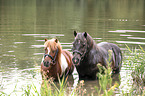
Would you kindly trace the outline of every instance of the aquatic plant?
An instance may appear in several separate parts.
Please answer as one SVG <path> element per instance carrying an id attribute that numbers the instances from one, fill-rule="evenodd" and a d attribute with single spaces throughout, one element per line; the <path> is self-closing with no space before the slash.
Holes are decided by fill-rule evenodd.
<path id="1" fill-rule="evenodd" d="M 96 91 L 97 89 L 98 96 L 101 96 L 99 95 L 104 96 L 112 96 L 114 93 L 114 91 L 119 85 L 116 81 L 113 86 L 112 81 L 112 72 L 111 63 L 108 62 L 108 67 L 106 68 L 100 64 L 97 65 L 100 71 L 101 72 L 97 74 L 99 81 L 99 87 L 95 87 Z M 112 57 L 111 56 L 111 54 L 109 54 L 109 57 Z M 104 74 L 102 74 L 103 71 Z M 108 58 L 110 59 L 111 59 L 111 58 Z"/>
<path id="2" fill-rule="evenodd" d="M 139 49 L 131 50 L 126 44 L 127 49 L 129 50 L 129 54 L 130 54 L 128 58 L 128 64 L 130 65 L 130 69 L 131 67 L 133 71 L 131 74 L 131 75 L 133 79 L 133 85 L 131 91 L 130 89 L 130 94 L 132 95 L 136 94 L 137 95 L 143 95 L 145 92 L 144 86 L 145 84 L 145 58 L 144 60 L 145 56 L 145 52 L 141 46 L 139 44 Z M 133 65 L 134 67 L 131 66 Z"/>

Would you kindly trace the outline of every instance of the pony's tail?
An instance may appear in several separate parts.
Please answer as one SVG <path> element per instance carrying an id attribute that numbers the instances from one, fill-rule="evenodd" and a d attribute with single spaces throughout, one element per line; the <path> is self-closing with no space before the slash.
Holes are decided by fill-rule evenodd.
<path id="1" fill-rule="evenodd" d="M 117 54 L 116 49 L 115 51 L 113 47 L 112 49 L 113 53 L 114 53 L 115 61 L 115 70 L 114 68 L 115 73 L 119 73 L 121 69 L 122 63 L 122 53 L 120 49 L 118 47 L 119 51 L 118 49 L 119 53 L 117 55 L 116 52 Z"/>

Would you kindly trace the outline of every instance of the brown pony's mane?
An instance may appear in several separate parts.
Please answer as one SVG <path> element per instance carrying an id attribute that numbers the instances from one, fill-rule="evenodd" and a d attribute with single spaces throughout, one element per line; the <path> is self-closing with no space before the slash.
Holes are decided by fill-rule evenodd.
<path id="1" fill-rule="evenodd" d="M 59 39 L 53 39 L 55 38 L 49 40 L 45 39 L 45 41 L 44 46 L 47 47 L 49 47 L 50 51 L 56 51 L 58 47 L 58 55 L 56 56 L 56 60 L 60 65 L 61 63 L 61 59 L 62 47 L 59 41 L 57 40 Z"/>

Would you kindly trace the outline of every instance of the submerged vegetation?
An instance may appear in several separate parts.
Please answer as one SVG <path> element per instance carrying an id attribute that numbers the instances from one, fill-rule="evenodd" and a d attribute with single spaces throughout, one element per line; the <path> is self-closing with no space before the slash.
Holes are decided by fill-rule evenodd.
<path id="1" fill-rule="evenodd" d="M 99 64 L 98 65 L 99 69 L 105 69 L 104 74 L 100 74 L 100 73 L 97 74 L 98 78 L 99 86 L 95 86 L 94 84 L 94 91 L 88 93 L 84 86 L 85 82 L 86 81 L 79 81 L 78 86 L 74 87 L 70 86 L 69 83 L 68 81 L 67 83 L 67 78 L 65 79 L 63 78 L 57 82 L 54 82 L 53 79 L 45 80 L 42 82 L 40 90 L 36 85 L 32 84 L 28 85 L 24 88 L 22 88 L 22 96 L 43 96 L 81 96 L 85 95 L 94 96 L 111 96 L 116 94 L 116 90 L 117 92 L 117 94 L 121 94 L 124 96 L 140 95 L 143 96 L 145 95 L 145 86 L 144 88 L 145 80 L 145 52 L 141 46 L 138 46 L 141 48 L 133 50 L 132 50 L 127 46 L 128 51 L 126 54 L 127 58 L 124 58 L 124 59 L 123 63 L 128 65 L 131 69 L 132 70 L 131 75 L 133 79 L 133 83 L 132 87 L 127 94 L 124 92 L 120 93 L 119 83 L 117 82 L 113 82 L 111 71 L 111 69 L 109 66 L 108 69 L 105 68 Z M 0 96 L 9 96 L 14 93 L 15 93 L 15 88 L 14 90 L 11 94 L 3 93 L 5 92 L 0 92 Z"/>

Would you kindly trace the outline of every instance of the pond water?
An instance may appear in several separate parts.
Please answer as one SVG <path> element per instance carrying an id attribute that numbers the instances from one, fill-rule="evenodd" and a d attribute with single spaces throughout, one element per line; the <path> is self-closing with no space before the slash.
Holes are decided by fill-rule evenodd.
<path id="1" fill-rule="evenodd" d="M 139 48 L 138 45 L 140 45 L 145 49 L 145 0 L 104 0 L 42 0 L 0 0 L 0 91 L 8 94 L 15 95 L 15 94 L 22 95 L 25 87 L 26 86 L 33 83 L 38 89 L 41 87 L 41 83 L 40 64 L 42 57 L 44 53 L 43 46 L 45 38 L 51 39 L 52 38 L 58 38 L 62 45 L 63 49 L 71 50 L 72 46 L 72 42 L 74 41 L 73 31 L 76 30 L 80 32 L 88 32 L 92 36 L 96 43 L 103 42 L 109 42 L 117 44 L 122 50 L 123 55 L 126 51 L 125 43 L 132 49 Z M 122 69 L 120 73 L 120 79 L 114 79 L 120 82 L 120 89 L 124 91 L 128 92 L 132 84 L 131 70 L 123 63 Z M 90 87 L 94 87 L 95 83 L 97 86 L 97 80 L 95 81 L 85 81 L 85 88 L 91 92 Z"/>

